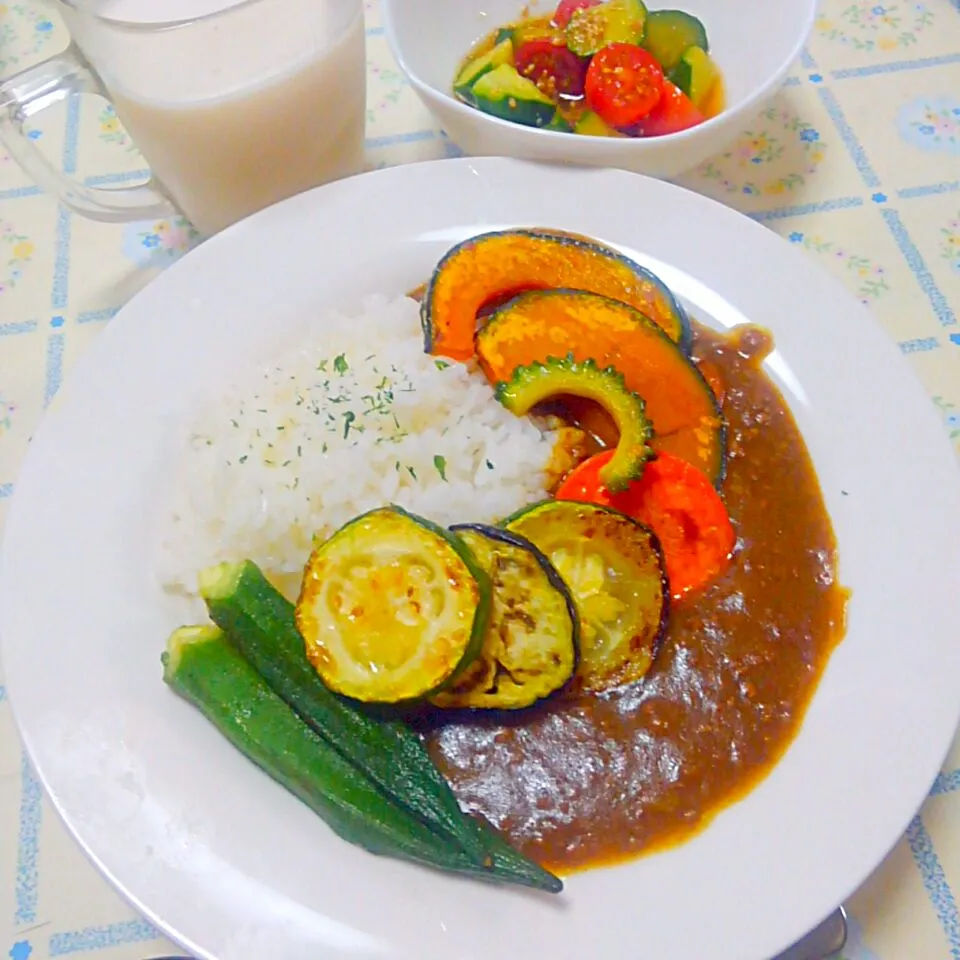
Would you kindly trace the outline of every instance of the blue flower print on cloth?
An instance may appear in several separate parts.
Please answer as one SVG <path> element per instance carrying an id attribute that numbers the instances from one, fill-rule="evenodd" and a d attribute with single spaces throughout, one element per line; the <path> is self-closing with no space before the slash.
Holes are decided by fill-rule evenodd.
<path id="1" fill-rule="evenodd" d="M 43 133 L 40 129 L 32 128 L 25 123 L 24 128 L 27 138 L 35 142 L 39 140 L 43 137 Z M 0 171 L 2 171 L 4 164 L 13 163 L 13 158 L 0 147 Z"/>
<path id="2" fill-rule="evenodd" d="M 934 396 L 933 401 L 940 411 L 944 418 L 945 424 L 951 439 L 956 441 L 960 441 L 960 411 L 954 403 L 945 399 L 941 396 Z"/>
<path id="3" fill-rule="evenodd" d="M 901 108 L 897 118 L 897 126 L 901 137 L 907 142 L 926 152 L 943 152 L 960 155 L 960 99 L 952 96 L 941 96 L 935 98 L 923 97 L 915 100 Z"/>
<path id="4" fill-rule="evenodd" d="M 862 52 L 887 52 L 917 46 L 921 34 L 934 26 L 935 14 L 925 3 L 892 1 L 879 3 L 874 0 L 858 0 L 852 3 L 847 0 L 825 0 L 815 23 L 815 32 L 826 39 Z"/>
<path id="5" fill-rule="evenodd" d="M 198 232 L 183 216 L 150 222 L 139 222 L 131 224 L 124 231 L 122 246 L 122 254 L 142 269 L 148 269 L 165 266 L 177 259 L 193 247 L 201 239 Z"/>
<path id="6" fill-rule="evenodd" d="M 0 75 L 15 72 L 17 69 L 28 65 L 24 61 L 28 59 L 36 59 L 49 45 L 56 31 L 55 25 L 40 5 L 17 3 L 8 4 L 0 1 Z"/>
<path id="7" fill-rule="evenodd" d="M 700 178 L 714 183 L 724 193 L 740 193 L 751 197 L 788 195 L 804 185 L 823 162 L 826 148 L 817 129 L 787 108 L 775 106 L 764 111 L 727 151 L 705 162 L 695 171 Z"/>

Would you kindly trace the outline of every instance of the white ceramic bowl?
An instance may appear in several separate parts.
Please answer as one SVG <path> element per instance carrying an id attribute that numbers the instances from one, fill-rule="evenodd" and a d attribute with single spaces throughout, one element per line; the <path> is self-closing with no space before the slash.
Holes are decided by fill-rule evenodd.
<path id="1" fill-rule="evenodd" d="M 452 95 L 452 82 L 458 65 L 474 43 L 500 25 L 518 18 L 524 6 L 523 0 L 381 0 L 386 34 L 395 58 L 422 101 L 435 116 L 452 141 L 470 155 L 500 155 L 537 160 L 623 168 L 658 177 L 675 177 L 723 149 L 777 92 L 810 33 L 816 10 L 816 0 L 670 0 L 662 5 L 678 7 L 699 17 L 707 27 L 712 53 L 723 71 L 727 92 L 727 107 L 720 115 L 695 128 L 665 137 L 645 139 L 608 139 L 545 131 L 497 119 L 458 102 Z M 527 6 L 535 16 L 551 13 L 556 4 L 550 0 L 535 0 Z"/>

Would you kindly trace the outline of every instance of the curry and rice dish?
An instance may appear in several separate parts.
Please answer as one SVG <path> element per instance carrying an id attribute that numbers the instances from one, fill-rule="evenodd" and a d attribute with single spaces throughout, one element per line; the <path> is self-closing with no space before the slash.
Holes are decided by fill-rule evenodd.
<path id="1" fill-rule="evenodd" d="M 637 856 L 684 840 L 765 776 L 790 744 L 844 624 L 846 592 L 838 582 L 836 542 L 810 457 L 784 400 L 761 367 L 772 340 L 759 328 L 740 327 L 723 336 L 691 322 L 666 286 L 648 271 L 598 242 L 556 231 L 528 228 L 485 234 L 455 247 L 442 259 L 426 286 L 409 297 L 367 299 L 359 316 L 330 315 L 289 352 L 250 374 L 192 423 L 163 550 L 165 586 L 202 600 L 198 625 L 177 630 L 164 653 L 164 678 L 175 691 L 201 709 L 245 755 L 315 810 L 341 837 L 366 849 L 470 876 L 559 893 L 563 873 Z"/>

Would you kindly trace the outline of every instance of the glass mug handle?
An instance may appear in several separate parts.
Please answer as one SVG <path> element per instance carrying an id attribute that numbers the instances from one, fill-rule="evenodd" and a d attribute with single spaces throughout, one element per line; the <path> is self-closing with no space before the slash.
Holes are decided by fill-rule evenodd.
<path id="1" fill-rule="evenodd" d="M 90 187 L 63 173 L 49 160 L 29 137 L 25 128 L 27 121 L 51 105 L 73 96 L 86 93 L 109 96 L 101 80 L 89 65 L 75 44 L 71 43 L 63 53 L 12 76 L 0 84 L 0 140 L 11 155 L 42 189 L 57 197 L 68 208 L 91 219 L 109 222 L 117 222 L 164 217 L 176 214 L 176 208 L 164 194 L 155 178 L 142 185 L 111 188 Z"/>

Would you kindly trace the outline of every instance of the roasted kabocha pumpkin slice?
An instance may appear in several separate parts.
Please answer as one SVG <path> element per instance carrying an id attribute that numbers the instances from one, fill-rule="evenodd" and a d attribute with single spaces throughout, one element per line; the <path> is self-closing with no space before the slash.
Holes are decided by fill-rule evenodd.
<path id="1" fill-rule="evenodd" d="M 564 688 L 576 670 L 579 642 L 579 627 L 573 600 L 564 581 L 547 558 L 531 542 L 518 535 L 481 524 L 464 524 L 450 528 L 467 545 L 490 579 L 492 588 L 491 614 L 481 653 L 454 685 L 432 698 L 435 705 L 446 708 L 515 710 L 526 708 Z"/>
<path id="2" fill-rule="evenodd" d="M 490 580 L 459 537 L 393 505 L 368 512 L 351 521 L 315 549 L 308 561 L 296 610 L 297 627 L 304 639 L 307 657 L 326 685 L 336 692 L 364 702 L 395 703 L 427 697 L 453 682 L 479 654 L 485 635 L 490 603 Z"/>
<path id="3" fill-rule="evenodd" d="M 595 402 L 610 416 L 617 428 L 618 439 L 614 455 L 601 471 L 601 479 L 607 489 L 616 492 L 624 490 L 642 474 L 644 464 L 654 455 L 650 443 L 653 431 L 647 418 L 643 399 L 625 386 L 623 375 L 613 367 L 601 369 L 593 359 L 578 361 L 572 355 L 561 359 L 553 357 L 515 368 L 509 380 L 497 384 L 496 397 L 510 411 L 520 416 L 526 415 L 538 404 L 556 396 L 572 396 Z"/>
<path id="4" fill-rule="evenodd" d="M 669 594 L 659 543 L 651 530 L 621 513 L 588 503 L 548 500 L 525 509 L 506 521 L 505 528 L 530 540 L 547 556 L 571 591 L 580 624 L 580 662 L 568 692 L 601 691 L 642 679 L 653 663 L 662 640 L 668 614 Z"/>
<path id="5" fill-rule="evenodd" d="M 644 399 L 646 416 L 655 431 L 651 443 L 654 451 L 667 450 L 702 470 L 717 485 L 722 479 L 726 453 L 725 423 L 714 395 L 693 361 L 654 323 L 633 307 L 606 297 L 581 291 L 563 289 L 523 293 L 496 310 L 476 339 L 477 358 L 491 384 L 510 381 L 518 367 L 545 362 L 551 357 L 567 355 L 579 362 L 594 361 L 599 368 L 612 366 L 623 376 L 625 387 Z"/>
<path id="6" fill-rule="evenodd" d="M 427 352 L 462 361 L 473 356 L 478 317 L 489 303 L 500 303 L 521 291 L 571 287 L 601 294 L 634 306 L 663 328 L 667 335 L 686 350 L 690 339 L 690 325 L 685 313 L 668 289 L 654 274 L 612 249 L 571 234 L 551 230 L 521 229 L 482 234 L 452 248 L 436 267 L 421 304 L 421 316 Z"/>

